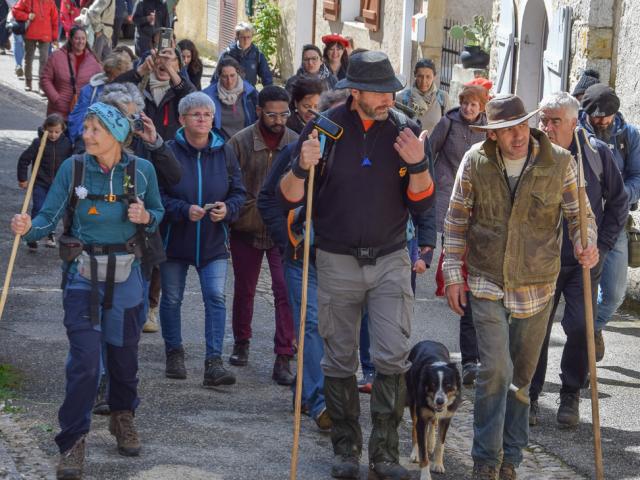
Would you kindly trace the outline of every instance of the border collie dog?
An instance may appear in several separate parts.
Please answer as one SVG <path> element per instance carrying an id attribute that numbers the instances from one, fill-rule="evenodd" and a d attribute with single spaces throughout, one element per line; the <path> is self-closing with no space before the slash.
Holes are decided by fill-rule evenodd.
<path id="1" fill-rule="evenodd" d="M 451 362 L 449 352 L 442 343 L 431 341 L 421 341 L 412 348 L 409 356 L 412 366 L 406 374 L 407 394 L 407 402 L 412 418 L 413 426 L 411 462 L 419 463 L 421 470 L 420 480 L 431 480 L 430 472 L 445 473 L 443 462 L 445 438 L 452 418 L 461 402 L 461 378 L 456 363 Z M 429 466 L 429 454 L 433 454 L 433 463 Z"/>

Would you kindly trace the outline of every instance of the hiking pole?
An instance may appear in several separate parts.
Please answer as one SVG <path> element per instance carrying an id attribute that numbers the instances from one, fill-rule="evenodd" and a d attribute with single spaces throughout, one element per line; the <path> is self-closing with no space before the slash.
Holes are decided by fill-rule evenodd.
<path id="1" fill-rule="evenodd" d="M 48 136 L 48 132 L 45 128 L 40 141 L 40 144 L 32 170 L 22 207 L 21 214 L 25 214 L 27 210 L 32 194 L 35 181 L 39 168 Z M 1 321 L 9 289 L 10 282 L 15 260 L 20 243 L 21 235 L 15 235 L 9 262 L 5 276 L 4 284 L 0 300 L 0 319 Z"/>
<path id="2" fill-rule="evenodd" d="M 312 166 L 309 171 L 309 175 L 307 185 L 307 194 L 304 241 L 301 303 L 298 341 L 297 358 L 296 387 L 294 409 L 294 431 L 292 452 L 291 459 L 290 480 L 295 480 L 297 477 L 297 468 L 301 413 L 301 403 L 303 376 L 304 348 L 305 326 L 307 307 L 309 266 L 310 258 L 310 243 L 311 221 L 313 201 L 313 195 L 315 175 L 315 166 Z M 325 143 L 321 137 L 321 152 Z"/>
<path id="3" fill-rule="evenodd" d="M 595 460 L 596 480 L 604 480 L 604 472 L 602 454 L 597 376 L 595 353 L 594 326 L 591 281 L 590 269 L 583 266 L 582 271 L 585 318 L 591 394 L 594 453 Z M 586 202 L 586 187 L 584 173 L 582 153 L 578 133 L 582 132 L 584 139 L 588 141 L 583 129 L 580 128 L 574 132 L 574 136 L 577 148 L 578 189 L 580 233 L 582 248 L 586 249 L 588 242 L 588 236 Z"/>

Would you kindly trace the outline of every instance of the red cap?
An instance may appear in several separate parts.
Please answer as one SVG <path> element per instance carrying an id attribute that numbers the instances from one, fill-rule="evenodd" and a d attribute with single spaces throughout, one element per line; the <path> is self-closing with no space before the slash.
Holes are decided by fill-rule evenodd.
<path id="1" fill-rule="evenodd" d="M 493 86 L 493 82 L 491 80 L 481 77 L 476 77 L 476 78 L 464 84 L 466 86 L 480 86 L 484 88 L 488 91 L 490 91 Z"/>
<path id="2" fill-rule="evenodd" d="M 321 39 L 323 43 L 327 45 L 331 43 L 338 43 L 342 44 L 344 48 L 348 48 L 349 46 L 349 41 L 345 38 L 337 34 L 331 34 L 327 35 L 323 35 Z"/>

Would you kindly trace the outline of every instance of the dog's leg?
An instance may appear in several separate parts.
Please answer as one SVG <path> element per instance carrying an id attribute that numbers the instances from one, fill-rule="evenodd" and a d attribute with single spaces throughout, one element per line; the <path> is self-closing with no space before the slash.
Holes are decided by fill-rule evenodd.
<path id="1" fill-rule="evenodd" d="M 444 445 L 446 437 L 447 432 L 451 421 L 451 417 L 447 416 L 448 417 L 441 418 L 438 423 L 438 434 L 436 447 L 434 455 L 433 463 L 431 469 L 434 472 L 441 473 L 445 472 L 443 461 L 444 453 Z"/>
<path id="2" fill-rule="evenodd" d="M 429 455 L 433 454 L 435 446 L 436 434 L 436 418 L 434 417 L 429 421 L 428 428 L 428 443 L 427 443 Z"/>
<path id="3" fill-rule="evenodd" d="M 417 436 L 417 425 L 418 419 L 416 413 L 416 406 L 410 406 L 410 411 L 412 419 L 412 451 L 410 457 L 410 461 L 413 463 L 418 463 L 419 461 L 418 443 Z"/>

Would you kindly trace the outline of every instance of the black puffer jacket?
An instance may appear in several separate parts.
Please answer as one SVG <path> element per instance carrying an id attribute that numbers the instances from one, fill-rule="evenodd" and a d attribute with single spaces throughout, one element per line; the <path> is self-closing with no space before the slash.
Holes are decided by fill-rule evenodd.
<path id="1" fill-rule="evenodd" d="M 51 185 L 59 168 L 63 161 L 71 155 L 73 150 L 71 142 L 64 133 L 55 142 L 48 140 L 45 147 L 38 172 L 36 178 L 36 184 L 48 187 Z M 33 140 L 31 144 L 21 155 L 18 160 L 17 173 L 18 181 L 23 182 L 28 180 L 28 174 L 29 166 L 34 164 L 40 144 L 40 139 L 44 130 L 41 126 L 38 131 L 38 137 Z"/>

